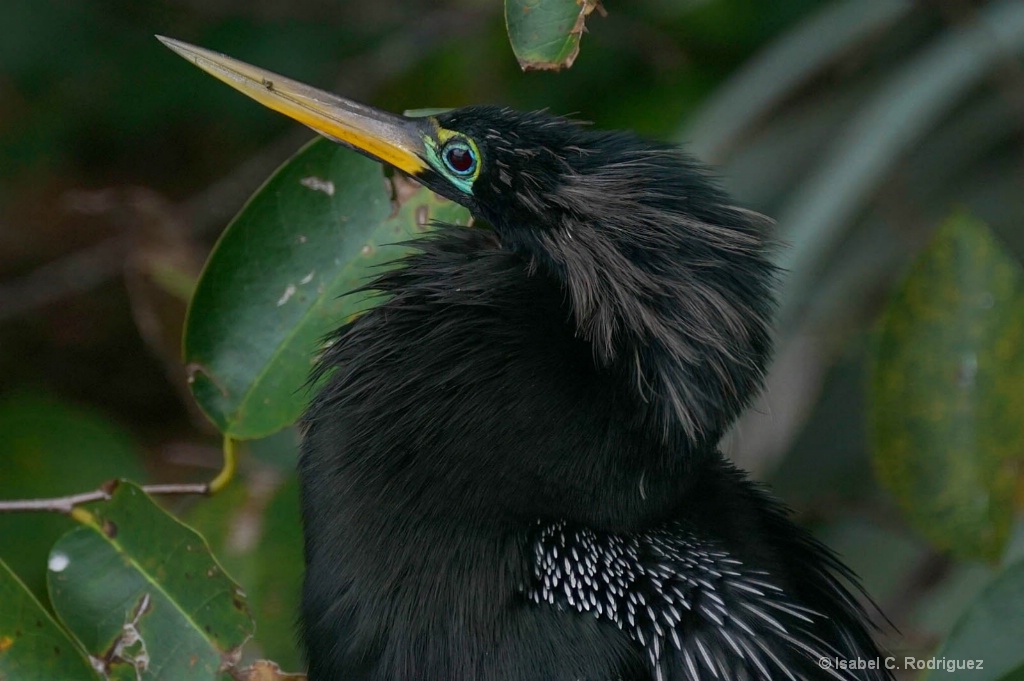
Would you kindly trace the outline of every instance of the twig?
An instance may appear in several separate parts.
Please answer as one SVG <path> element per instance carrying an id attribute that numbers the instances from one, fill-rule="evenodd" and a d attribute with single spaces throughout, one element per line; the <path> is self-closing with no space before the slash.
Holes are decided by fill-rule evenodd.
<path id="1" fill-rule="evenodd" d="M 0 500 L 0 513 L 9 512 L 43 511 L 63 513 L 75 517 L 75 509 L 82 504 L 109 500 L 119 483 L 117 479 L 105 481 L 97 490 L 60 497 L 38 499 Z M 223 440 L 223 466 L 214 479 L 205 483 L 159 484 L 144 485 L 140 488 L 146 493 L 152 495 L 212 495 L 224 488 L 232 479 L 237 468 L 237 441 L 226 435 Z"/>
<path id="2" fill-rule="evenodd" d="M 241 205 L 260 185 L 274 169 L 284 163 L 311 135 L 300 128 L 286 133 L 241 163 L 226 175 L 199 192 L 175 206 L 175 212 L 181 215 L 189 226 L 193 235 L 202 236 L 214 233 L 223 228 L 236 213 Z"/>
<path id="3" fill-rule="evenodd" d="M 0 513 L 9 512 L 20 512 L 41 511 L 62 513 L 68 516 L 78 506 L 92 502 L 109 500 L 117 481 L 108 481 L 96 490 L 92 491 L 59 497 L 38 499 L 0 500 Z M 209 495 L 211 490 L 211 483 L 187 483 L 183 484 L 164 484 L 145 485 L 140 488 L 149 495 Z"/>
<path id="4" fill-rule="evenodd" d="M 135 244 L 134 233 L 124 232 L 43 265 L 19 279 L 0 284 L 0 323 L 21 316 L 65 298 L 87 293 L 124 272 L 125 263 Z M 285 161 L 306 136 L 297 131 L 284 136 L 238 166 L 234 171 L 184 202 L 170 208 L 169 213 L 186 216 L 193 235 L 200 236 L 211 233 L 224 225 L 242 202 L 274 168 Z M 112 197 L 111 190 L 100 190 L 93 192 L 75 192 L 65 196 L 72 210 L 90 214 L 108 213 L 132 201 L 132 197 Z"/>
<path id="5" fill-rule="evenodd" d="M 44 265 L 20 279 L 0 286 L 0 322 L 20 316 L 37 308 L 43 307 L 64 298 L 86 292 L 115 277 L 121 272 L 124 260 L 130 246 L 130 241 L 126 236 L 120 235 L 107 239 Z"/>

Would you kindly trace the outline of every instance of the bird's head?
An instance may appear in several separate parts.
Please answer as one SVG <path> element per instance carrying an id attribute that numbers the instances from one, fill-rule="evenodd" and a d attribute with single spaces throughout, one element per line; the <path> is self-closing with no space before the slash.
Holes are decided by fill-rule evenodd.
<path id="1" fill-rule="evenodd" d="M 680 426 L 688 440 L 714 443 L 758 389 L 770 349 L 769 320 L 773 306 L 774 269 L 768 261 L 767 219 L 732 205 L 705 169 L 674 146 L 646 141 L 630 133 L 601 131 L 543 112 L 523 113 L 500 107 L 475 106 L 424 116 L 399 116 L 373 109 L 208 50 L 161 37 L 167 46 L 209 73 L 265 105 L 291 117 L 331 139 L 404 171 L 432 190 L 467 207 L 476 219 L 493 227 L 501 247 L 521 255 L 533 271 L 545 271 L 561 282 L 577 335 L 591 343 L 597 364 L 623 375 L 665 432 Z"/>

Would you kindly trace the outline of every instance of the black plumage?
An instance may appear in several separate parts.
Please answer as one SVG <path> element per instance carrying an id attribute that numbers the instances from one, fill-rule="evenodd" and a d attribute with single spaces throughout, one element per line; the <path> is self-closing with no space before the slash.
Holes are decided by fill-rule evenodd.
<path id="1" fill-rule="evenodd" d="M 415 244 L 417 251 L 367 286 L 383 296 L 378 306 L 336 331 L 314 377 L 322 386 L 305 415 L 300 471 L 307 571 L 300 613 L 310 681 L 750 681 L 826 679 L 876 681 L 887 679 L 853 575 L 824 547 L 787 519 L 785 510 L 719 453 L 717 441 L 760 389 L 769 354 L 776 271 L 770 263 L 770 224 L 765 218 L 733 205 L 704 168 L 673 146 L 645 141 L 629 133 L 597 131 L 548 114 L 476 106 L 426 118 L 395 117 L 204 49 L 162 38 L 169 47 L 235 88 L 339 142 L 408 172 L 435 191 L 466 206 L 477 220 L 474 227 L 443 225 Z"/>
<path id="2" fill-rule="evenodd" d="M 722 457 L 715 443 L 759 388 L 770 348 L 769 325 L 776 274 L 768 259 L 770 235 L 766 219 L 731 205 L 704 169 L 673 147 L 646 142 L 630 134 L 600 132 L 548 115 L 474 106 L 438 117 L 438 124 L 476 140 L 482 168 L 469 198 L 434 171 L 420 177 L 432 189 L 464 204 L 488 226 L 443 226 L 418 244 L 419 252 L 370 285 L 388 300 L 338 332 L 319 367 L 330 376 L 308 412 L 301 465 L 307 568 L 302 614 L 311 679 L 576 680 L 885 678 L 885 672 L 831 672 L 818 666 L 818 657 L 878 659 L 864 613 L 842 582 L 852 575 L 823 547 L 787 520 L 781 508 Z"/>

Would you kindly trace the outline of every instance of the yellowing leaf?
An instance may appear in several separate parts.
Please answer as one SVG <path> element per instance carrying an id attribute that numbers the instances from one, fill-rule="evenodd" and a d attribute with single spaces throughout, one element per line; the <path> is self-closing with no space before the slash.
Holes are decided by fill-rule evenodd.
<path id="1" fill-rule="evenodd" d="M 1013 516 L 1015 498 L 1024 468 L 1024 277 L 1019 264 L 997 242 L 983 223 L 959 213 L 942 225 L 887 306 L 875 354 L 870 403 L 874 464 L 881 482 L 896 497 L 913 526 L 937 546 L 965 557 L 997 559 L 1004 549 Z"/>

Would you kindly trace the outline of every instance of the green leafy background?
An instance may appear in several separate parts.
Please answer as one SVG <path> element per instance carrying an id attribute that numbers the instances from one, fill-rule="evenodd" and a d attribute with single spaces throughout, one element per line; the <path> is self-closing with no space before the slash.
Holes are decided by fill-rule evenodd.
<path id="1" fill-rule="evenodd" d="M 222 431 L 242 440 L 237 478 L 212 499 L 116 499 L 87 507 L 96 519 L 129 515 L 181 538 L 244 593 L 218 610 L 234 634 L 219 640 L 155 609 L 139 621 L 145 643 L 171 635 L 196 646 L 195 660 L 222 660 L 244 640 L 239 665 L 267 656 L 288 669 L 301 669 L 292 624 L 302 568 L 294 462 L 299 438 L 291 425 L 308 398 L 305 376 L 326 335 L 368 301 L 339 295 L 403 252 L 391 244 L 422 232 L 428 219 L 465 220 L 461 210 L 324 141 L 197 72 L 152 39 L 154 32 L 187 40 L 393 111 L 487 102 L 552 111 L 681 143 L 717 169 L 738 202 L 778 219 L 779 264 L 786 269 L 770 387 L 722 444 L 735 461 L 774 486 L 803 522 L 844 555 L 900 631 L 883 634 L 897 655 L 986 658 L 991 675 L 947 674 L 953 679 L 1020 679 L 1024 663 L 1013 633 L 1023 605 L 1021 504 L 1024 499 L 1021 274 L 1024 217 L 1021 108 L 1024 7 L 1018 0 L 936 3 L 848 0 L 635 0 L 582 14 L 597 4 L 558 0 L 261 3 L 38 3 L 16 0 L 0 7 L 0 319 L 0 500 L 87 491 L 115 476 L 141 483 L 208 481 L 220 465 Z M 102 574 L 134 569 L 120 584 L 157 583 L 173 604 L 187 569 L 179 556 L 151 536 L 132 558 L 95 530 L 58 515 L 0 515 L 0 679 L 97 678 L 83 662 L 130 621 L 139 592 L 121 604 Z M 136 678 L 138 643 L 111 669 L 113 678 Z M 77 552 L 62 584 L 48 568 L 57 550 Z M 84 632 L 82 615 L 106 606 L 105 628 Z M 140 556 L 164 556 L 162 573 Z M 209 666 L 181 679 L 216 676 Z M 205 544 L 173 518 L 199 529 Z"/>

